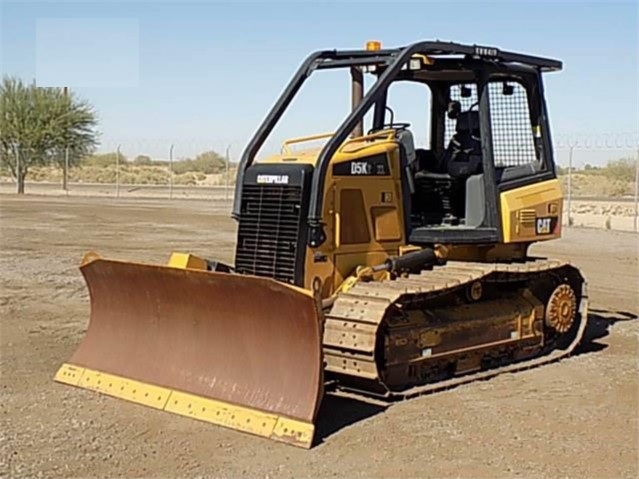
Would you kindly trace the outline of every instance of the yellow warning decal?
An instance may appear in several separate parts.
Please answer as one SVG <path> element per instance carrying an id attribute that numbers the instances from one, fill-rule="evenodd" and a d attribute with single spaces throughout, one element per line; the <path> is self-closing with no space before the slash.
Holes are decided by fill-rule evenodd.
<path id="1" fill-rule="evenodd" d="M 59 369 L 55 376 L 54 381 L 99 392 L 111 396 L 165 411 L 248 433 L 306 448 L 311 446 L 314 433 L 314 425 L 300 421 L 224 402 L 153 385 L 65 363 Z"/>

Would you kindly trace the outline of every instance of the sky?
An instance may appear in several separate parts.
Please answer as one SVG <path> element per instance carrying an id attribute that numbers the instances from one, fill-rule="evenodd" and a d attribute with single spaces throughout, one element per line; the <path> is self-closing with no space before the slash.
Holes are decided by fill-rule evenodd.
<path id="1" fill-rule="evenodd" d="M 560 59 L 565 69 L 546 75 L 546 92 L 559 163 L 567 163 L 567 144 L 579 138 L 581 147 L 574 164 L 599 163 L 628 153 L 639 132 L 639 9 L 637 1 L 566 2 L 536 1 L 445 2 L 335 1 L 330 2 L 292 1 L 284 2 L 162 1 L 49 1 L 41 2 L 0 0 L 0 71 L 45 86 L 66 86 L 95 106 L 100 121 L 101 151 L 114 151 L 119 144 L 126 155 L 148 154 L 165 159 L 172 143 L 176 159 L 210 148 L 223 153 L 227 147 L 237 157 L 301 62 L 312 50 L 362 48 L 367 40 L 380 40 L 384 46 L 395 47 L 421 40 L 433 39 L 483 45 Z M 323 71 L 312 75 L 264 148 L 268 153 L 277 149 L 284 138 L 333 131 L 349 111 L 349 73 Z M 427 98 L 417 97 L 409 86 L 390 96 L 396 107 L 396 121 L 412 121 L 418 139 L 427 131 Z"/>

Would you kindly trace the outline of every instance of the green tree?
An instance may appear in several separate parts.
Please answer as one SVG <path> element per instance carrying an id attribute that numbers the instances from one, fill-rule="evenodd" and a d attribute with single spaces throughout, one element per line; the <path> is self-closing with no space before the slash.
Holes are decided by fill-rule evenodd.
<path id="1" fill-rule="evenodd" d="M 68 147 L 69 165 L 75 165 L 84 156 L 94 151 L 97 143 L 97 118 L 92 106 L 85 101 L 77 98 L 73 93 L 67 94 L 60 88 L 50 88 L 38 87 L 34 84 L 26 84 L 16 78 L 5 76 L 0 85 L 0 149 L 2 165 L 7 166 L 18 185 L 18 193 L 24 193 L 24 182 L 31 166 L 56 164 L 65 165 L 65 153 Z"/>

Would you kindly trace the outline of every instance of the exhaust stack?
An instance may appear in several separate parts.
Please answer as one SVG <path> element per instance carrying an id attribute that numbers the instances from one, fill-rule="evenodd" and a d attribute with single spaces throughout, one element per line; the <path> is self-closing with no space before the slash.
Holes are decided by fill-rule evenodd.
<path id="1" fill-rule="evenodd" d="M 352 103 L 351 107 L 353 111 L 362 100 L 364 87 L 363 72 L 361 68 L 357 67 L 352 67 L 350 68 L 352 82 L 351 97 Z M 351 134 L 352 138 L 356 137 L 363 136 L 363 121 L 360 121 Z"/>

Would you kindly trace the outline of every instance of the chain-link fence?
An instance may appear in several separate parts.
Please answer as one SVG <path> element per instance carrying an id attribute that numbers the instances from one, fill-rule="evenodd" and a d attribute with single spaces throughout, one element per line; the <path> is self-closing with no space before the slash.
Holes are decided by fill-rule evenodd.
<path id="1" fill-rule="evenodd" d="M 63 150 L 48 158 L 42 158 L 32 151 L 17 144 L 11 151 L 4 151 L 0 165 L 0 192 L 6 193 L 20 191 L 19 175 L 26 181 L 23 186 L 25 193 L 124 198 L 208 199 L 232 201 L 238 160 L 244 145 L 241 141 L 218 141 L 210 143 L 196 140 L 177 142 L 158 140 L 117 141 L 109 140 L 102 143 L 101 153 L 85 159 L 72 158 Z M 576 134 L 555 135 L 554 142 L 554 157 L 563 183 L 565 199 L 564 224 L 568 226 L 594 226 L 635 231 L 639 231 L 639 142 L 637 133 L 593 134 Z M 425 147 L 428 140 L 416 138 L 416 145 Z"/>
<path id="2" fill-rule="evenodd" d="M 596 226 L 612 229 L 639 231 L 639 133 L 635 132 L 608 134 L 576 134 L 559 135 L 554 141 L 555 159 L 563 180 L 565 197 L 564 220 L 565 225 Z"/>
<path id="3" fill-rule="evenodd" d="M 103 142 L 100 152 L 85 158 L 75 158 L 63 149 L 43 158 L 39 152 L 16 144 L 8 151 L 0 151 L 0 192 L 9 192 L 74 196 L 90 196 L 124 198 L 169 198 L 232 199 L 237 167 L 234 157 L 235 142 L 208 145 L 204 142 L 191 141 L 170 143 L 158 140 Z"/>

